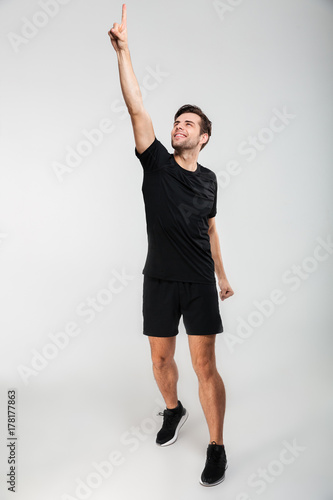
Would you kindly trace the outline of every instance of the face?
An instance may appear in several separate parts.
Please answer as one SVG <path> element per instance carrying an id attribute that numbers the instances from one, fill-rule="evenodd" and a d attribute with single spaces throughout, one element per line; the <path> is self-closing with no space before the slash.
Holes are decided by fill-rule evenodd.
<path id="1" fill-rule="evenodd" d="M 197 148 L 198 145 L 200 145 L 206 141 L 207 134 L 200 134 L 200 129 L 201 117 L 194 113 L 184 113 L 178 117 L 174 123 L 173 128 L 171 132 L 171 140 L 172 146 L 177 153 L 179 153 L 185 150 L 189 150 Z"/>

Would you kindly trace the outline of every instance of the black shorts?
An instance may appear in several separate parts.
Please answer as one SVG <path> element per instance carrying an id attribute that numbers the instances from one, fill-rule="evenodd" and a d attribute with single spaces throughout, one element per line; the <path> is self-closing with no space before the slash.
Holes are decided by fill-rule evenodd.
<path id="1" fill-rule="evenodd" d="M 156 337 L 172 337 L 179 333 L 178 326 L 181 315 L 183 315 L 183 321 L 187 335 L 204 335 L 215 334 L 223 332 L 223 328 L 222 321 L 219 310 L 218 295 L 216 284 L 206 284 L 177 281 L 172 281 L 151 277 L 144 274 L 143 283 L 143 301 L 142 305 L 143 321 L 143 334 Z"/>

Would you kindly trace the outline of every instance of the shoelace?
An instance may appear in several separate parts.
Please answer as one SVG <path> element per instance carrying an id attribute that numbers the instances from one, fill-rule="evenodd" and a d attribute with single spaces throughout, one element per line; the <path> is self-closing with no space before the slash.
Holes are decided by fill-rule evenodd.
<path id="1" fill-rule="evenodd" d="M 163 426 L 166 427 L 171 427 L 173 424 L 173 419 L 178 415 L 174 413 L 170 414 L 167 414 L 165 409 L 163 412 L 158 412 L 157 414 L 158 416 L 162 416 L 164 417 Z"/>
<path id="2" fill-rule="evenodd" d="M 210 447 L 208 448 L 207 459 L 208 461 L 217 462 L 221 459 L 221 452 L 220 452 L 212 447 Z M 214 441 L 213 441 L 209 444 L 213 444 L 215 445 L 218 444 Z M 222 451 L 222 456 L 224 459 L 223 455 L 224 455 Z"/>

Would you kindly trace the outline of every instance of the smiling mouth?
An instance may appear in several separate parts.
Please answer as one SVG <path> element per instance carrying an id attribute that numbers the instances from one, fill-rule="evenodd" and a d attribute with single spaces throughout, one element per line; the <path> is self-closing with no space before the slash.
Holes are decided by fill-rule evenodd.
<path id="1" fill-rule="evenodd" d="M 176 138 L 179 137 L 185 137 L 183 138 L 187 137 L 183 134 L 177 133 L 177 135 L 176 133 L 174 137 Z"/>

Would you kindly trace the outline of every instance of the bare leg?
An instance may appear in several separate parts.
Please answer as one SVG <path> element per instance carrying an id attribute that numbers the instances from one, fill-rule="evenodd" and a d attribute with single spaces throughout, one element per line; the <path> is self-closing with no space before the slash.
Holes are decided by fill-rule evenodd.
<path id="1" fill-rule="evenodd" d="M 155 337 L 149 336 L 154 376 L 160 391 L 164 399 L 167 408 L 171 409 L 176 407 L 178 403 L 177 389 L 178 375 L 178 369 L 174 357 L 176 342 L 176 336 L 172 337 Z"/>
<path id="2" fill-rule="evenodd" d="M 208 425 L 210 437 L 210 442 L 214 441 L 218 444 L 223 444 L 223 426 L 226 402 L 226 397 L 224 384 L 221 377 L 218 372 L 216 367 L 215 348 L 215 339 L 216 335 L 206 335 L 202 336 L 188 335 L 189 345 L 193 367 L 197 375 L 199 384 L 199 397 L 205 416 Z"/>

